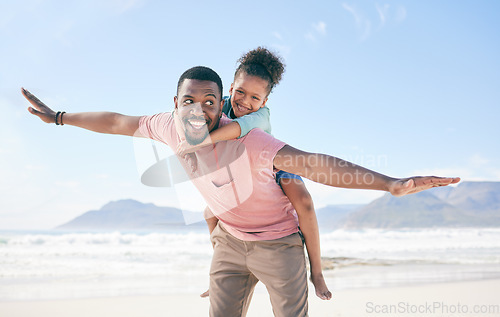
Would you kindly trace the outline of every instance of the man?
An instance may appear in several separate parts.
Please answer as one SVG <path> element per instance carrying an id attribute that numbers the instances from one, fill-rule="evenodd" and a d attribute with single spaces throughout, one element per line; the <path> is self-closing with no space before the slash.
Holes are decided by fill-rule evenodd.
<path id="1" fill-rule="evenodd" d="M 196 151 L 193 156 L 180 158 L 181 163 L 215 215 L 207 215 L 214 251 L 210 274 L 210 316 L 245 316 L 256 283 L 260 280 L 265 284 L 269 292 L 275 316 L 307 316 L 307 283 L 303 245 L 298 230 L 298 223 L 291 204 L 273 178 L 274 169 L 281 169 L 327 185 L 338 187 L 383 190 L 398 196 L 414 193 L 436 186 L 444 186 L 458 182 L 459 178 L 419 177 L 394 179 L 331 156 L 304 152 L 287 145 L 258 129 L 254 129 L 243 138 L 207 146 Z M 98 132 L 151 138 L 165 143 L 175 150 L 183 139 L 196 146 L 206 138 L 209 132 L 229 122 L 225 116 L 221 118 L 222 100 L 222 80 L 212 69 L 199 66 L 188 70 L 179 78 L 174 112 L 140 117 L 105 112 L 91 113 L 56 113 L 23 88 L 23 94 L 33 106 L 27 110 L 47 123 L 68 124 Z"/>

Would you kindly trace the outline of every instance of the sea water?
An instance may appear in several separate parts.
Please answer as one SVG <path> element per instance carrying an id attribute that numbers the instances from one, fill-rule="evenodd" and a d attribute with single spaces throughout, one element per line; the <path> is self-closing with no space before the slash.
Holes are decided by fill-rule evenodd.
<path id="1" fill-rule="evenodd" d="M 201 293 L 208 288 L 208 275 L 212 253 L 212 248 L 206 228 L 195 230 L 165 230 L 161 232 L 117 232 L 5 231 L 0 232 L 0 300 L 33 300 L 131 295 L 155 295 L 189 293 Z M 500 228 L 439 228 L 435 229 L 412 229 L 390 230 L 377 229 L 349 230 L 341 229 L 321 234 L 322 255 L 333 268 L 324 272 L 327 283 L 332 290 L 362 287 L 376 287 L 405 285 L 414 283 L 443 282 L 478 279 L 500 278 Z"/>

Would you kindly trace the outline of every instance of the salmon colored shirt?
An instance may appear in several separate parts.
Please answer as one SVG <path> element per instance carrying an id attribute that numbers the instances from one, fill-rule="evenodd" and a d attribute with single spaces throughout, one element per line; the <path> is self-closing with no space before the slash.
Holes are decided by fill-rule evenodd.
<path id="1" fill-rule="evenodd" d="M 253 129 L 244 137 L 234 140 L 219 142 L 213 145 L 202 148 L 193 153 L 197 159 L 191 160 L 179 158 L 180 162 L 216 217 L 217 217 L 227 231 L 237 238 L 247 241 L 270 240 L 281 238 L 294 233 L 298 231 L 298 218 L 292 205 L 274 178 L 273 161 L 276 154 L 285 144 L 260 129 Z M 167 144 L 175 151 L 181 140 L 176 130 L 174 116 L 170 113 L 161 113 L 155 115 L 141 117 L 139 124 L 139 132 L 144 136 Z M 219 127 L 232 121 L 224 116 L 220 120 Z M 192 162 L 196 162 L 197 166 L 193 173 L 191 168 Z"/>

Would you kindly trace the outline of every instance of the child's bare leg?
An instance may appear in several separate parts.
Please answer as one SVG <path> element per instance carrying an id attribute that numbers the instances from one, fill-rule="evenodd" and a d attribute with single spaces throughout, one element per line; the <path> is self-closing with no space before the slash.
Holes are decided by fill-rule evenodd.
<path id="1" fill-rule="evenodd" d="M 322 273 L 320 249 L 319 232 L 317 220 L 312 199 L 304 184 L 301 180 L 297 179 L 281 178 L 281 186 L 284 192 L 287 196 L 297 212 L 300 228 L 303 234 L 309 258 L 311 271 L 311 280 L 315 288 L 316 294 L 319 298 L 327 300 L 331 299 L 332 295 L 326 284 Z"/>
<path id="2" fill-rule="evenodd" d="M 200 297 L 204 298 L 209 296 L 209 290 L 205 291 L 204 293 L 200 294 Z"/>

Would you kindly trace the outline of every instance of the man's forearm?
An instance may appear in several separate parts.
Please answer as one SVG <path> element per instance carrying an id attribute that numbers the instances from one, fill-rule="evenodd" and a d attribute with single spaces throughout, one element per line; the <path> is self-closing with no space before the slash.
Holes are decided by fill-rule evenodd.
<path id="1" fill-rule="evenodd" d="M 96 132 L 110 134 L 116 134 L 133 136 L 136 132 L 138 128 L 139 117 L 128 116 L 112 112 L 84 112 L 82 113 L 65 113 L 63 117 L 63 123 L 69 125 L 75 126 Z"/>
<path id="2" fill-rule="evenodd" d="M 274 162 L 276 168 L 302 176 L 316 182 L 331 186 L 344 188 L 361 189 L 368 189 L 389 191 L 389 186 L 395 179 L 349 162 L 329 155 L 314 153 L 308 153 L 293 148 L 289 146 L 285 146 L 276 156 Z"/>
<path id="3" fill-rule="evenodd" d="M 395 179 L 355 164 L 335 157 L 323 154 L 311 154 L 307 157 L 308 161 L 304 171 L 304 177 L 323 184 L 336 187 L 356 189 L 367 189 L 388 191 L 390 183 Z"/>

